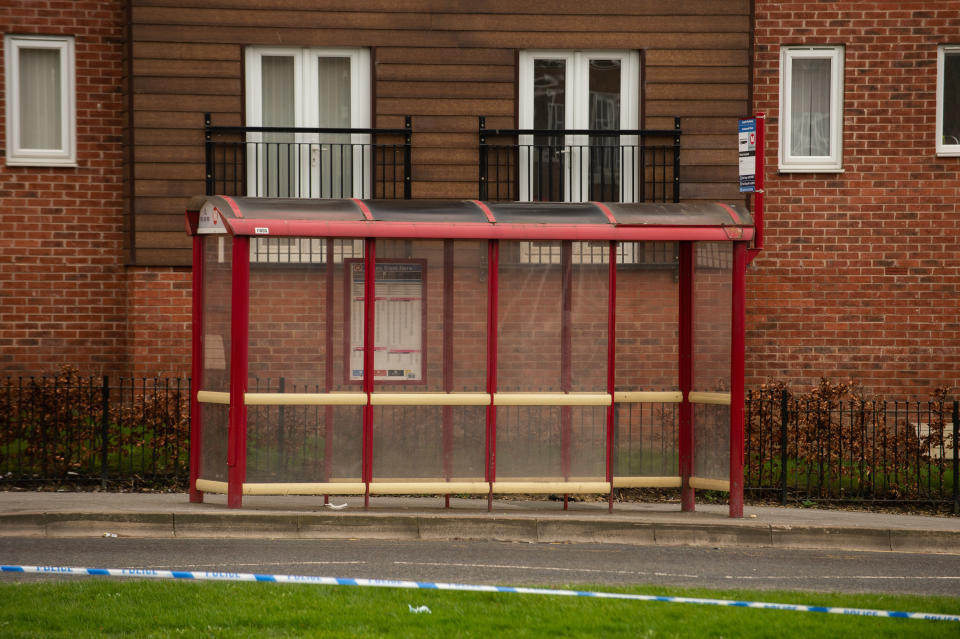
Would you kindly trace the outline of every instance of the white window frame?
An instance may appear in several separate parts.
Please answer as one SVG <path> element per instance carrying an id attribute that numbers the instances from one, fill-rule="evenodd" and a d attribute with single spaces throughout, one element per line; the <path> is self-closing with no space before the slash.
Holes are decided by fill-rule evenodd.
<path id="1" fill-rule="evenodd" d="M 36 166 L 77 167 L 76 140 L 75 52 L 74 37 L 68 36 L 19 35 L 4 35 L 4 45 L 6 88 L 6 164 L 13 166 Z M 36 149 L 26 148 L 21 144 L 20 125 L 21 120 L 19 95 L 20 79 L 19 69 L 21 49 L 52 49 L 59 52 L 60 62 L 61 102 L 60 106 L 61 120 L 61 138 L 59 147 L 54 149 Z"/>
<path id="2" fill-rule="evenodd" d="M 262 101 L 262 58 L 266 56 L 286 56 L 294 58 L 294 127 L 319 127 L 318 110 L 305 105 L 316 105 L 318 98 L 318 88 L 316 84 L 318 69 L 317 60 L 321 57 L 349 58 L 350 62 L 351 94 L 351 128 L 371 128 L 370 98 L 371 94 L 370 61 L 370 50 L 365 48 L 313 48 L 291 47 L 252 46 L 245 49 L 245 101 L 247 126 L 258 127 L 263 124 Z M 370 181 L 370 171 L 364 170 L 362 154 L 355 154 L 353 162 L 353 193 L 369 193 Z M 320 179 L 318 174 L 309 170 L 311 164 L 316 165 L 319 149 L 314 147 L 309 150 L 311 157 L 300 163 L 304 174 L 299 177 L 303 181 Z M 365 134 L 354 134 L 349 141 L 353 144 L 370 144 L 370 136 Z M 306 134 L 298 134 L 295 141 L 301 143 L 315 142 L 318 136 Z M 262 134 L 252 133 L 246 138 L 250 142 L 262 142 Z M 261 182 L 263 175 L 251 165 L 249 174 L 252 178 L 259 173 Z M 261 193 L 263 184 L 253 185 Z M 248 162 L 256 162 L 256 158 L 248 158 Z"/>
<path id="3" fill-rule="evenodd" d="M 946 54 L 948 53 L 960 55 L 960 45 L 942 45 L 938 47 L 937 64 L 936 109 L 936 155 L 941 156 L 960 156 L 960 140 L 949 143 L 945 141 L 943 133 L 944 115 L 943 109 L 944 105 L 945 62 Z"/>
<path id="4" fill-rule="evenodd" d="M 534 110 L 534 60 L 565 60 L 566 90 L 566 129 L 587 129 L 589 122 L 589 63 L 591 59 L 619 60 L 621 64 L 620 129 L 639 129 L 639 97 L 640 65 L 638 52 L 627 50 L 526 50 L 520 52 L 519 61 L 518 106 L 519 129 L 533 129 Z M 565 184 L 565 201 L 585 201 L 589 190 L 588 182 L 589 172 L 579 166 L 581 159 L 577 153 L 572 160 L 568 156 L 564 161 L 572 161 L 576 164 L 563 172 L 568 175 L 580 175 L 579 184 Z M 624 194 L 632 194 L 634 167 L 627 156 L 621 167 L 621 189 Z M 526 201 L 530 200 L 529 181 L 525 174 L 529 163 L 522 160 L 519 164 L 521 174 L 519 200 Z M 565 145 L 588 145 L 588 136 L 572 136 L 565 136 Z M 621 136 L 621 143 L 625 145 L 637 145 L 637 136 Z M 520 136 L 521 147 L 533 144 L 533 136 Z"/>
<path id="5" fill-rule="evenodd" d="M 783 172 L 842 172 L 844 61 L 844 46 L 791 46 L 781 48 L 780 65 L 780 111 L 779 134 L 779 170 Z M 804 156 L 791 154 L 791 110 L 790 112 L 793 61 L 800 58 L 815 59 L 826 59 L 831 62 L 830 129 L 830 154 L 823 156 Z"/>

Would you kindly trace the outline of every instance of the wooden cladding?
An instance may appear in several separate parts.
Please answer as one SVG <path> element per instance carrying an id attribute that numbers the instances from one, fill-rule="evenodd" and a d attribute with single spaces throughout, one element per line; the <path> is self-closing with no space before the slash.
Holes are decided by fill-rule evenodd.
<path id="1" fill-rule="evenodd" d="M 598 0 L 588 3 L 578 0 L 374 0 L 358 3 L 353 0 L 131 0 L 132 105 L 132 255 L 140 265 L 189 265 L 189 239 L 181 231 L 184 205 L 189 196 L 204 193 L 204 113 L 210 111 L 215 125 L 244 125 L 244 50 L 246 46 L 311 47 L 369 47 L 372 53 L 371 91 L 373 127 L 401 127 L 405 114 L 413 116 L 413 198 L 475 198 L 477 194 L 478 154 L 476 132 L 480 115 L 492 129 L 517 127 L 517 56 L 522 49 L 593 50 L 641 50 L 641 127 L 670 128 L 674 116 L 682 117 L 681 199 L 740 200 L 737 185 L 736 117 L 748 113 L 750 0 Z"/>

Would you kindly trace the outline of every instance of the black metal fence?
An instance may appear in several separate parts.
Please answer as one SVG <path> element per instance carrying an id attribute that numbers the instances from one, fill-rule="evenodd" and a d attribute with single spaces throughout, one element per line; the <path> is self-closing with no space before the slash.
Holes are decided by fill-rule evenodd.
<path id="1" fill-rule="evenodd" d="M 673 130 L 657 130 L 487 129 L 482 116 L 479 125 L 479 200 L 649 202 L 680 202 L 680 118 L 675 118 Z"/>
<path id="2" fill-rule="evenodd" d="M 411 199 L 411 152 L 412 120 L 407 115 L 403 128 L 326 128 L 213 126 L 209 112 L 205 117 L 206 193 L 212 194 L 259 197 L 306 198 L 356 198 Z"/>
<path id="3" fill-rule="evenodd" d="M 6 378 L 0 386 L 0 483 L 38 485 L 54 483 L 99 484 L 104 488 L 108 486 L 128 486 L 184 487 L 189 476 L 190 379 L 167 379 L 88 377 L 67 373 L 53 377 Z"/>
<path id="4" fill-rule="evenodd" d="M 778 500 L 782 503 L 835 502 L 882 505 L 925 504 L 960 512 L 960 450 L 957 445 L 960 428 L 960 402 L 953 400 L 905 401 L 820 400 L 775 393 L 749 394 L 746 403 L 745 483 L 748 499 Z M 0 382 L 0 484 L 42 485 L 64 483 L 185 488 L 189 469 L 190 379 L 82 377 L 71 373 L 53 377 L 6 378 Z M 675 471 L 675 404 L 628 407 L 618 412 L 617 443 L 619 472 L 668 474 Z M 308 445 L 323 418 L 316 407 L 304 407 L 302 416 L 293 408 L 278 416 L 251 412 L 253 424 L 264 420 L 282 424 L 250 437 L 304 438 L 294 446 L 319 451 L 322 447 Z M 421 414 L 405 419 L 401 410 L 390 416 L 407 439 L 428 440 L 434 432 Z M 524 420 L 520 414 L 503 431 L 524 438 L 539 436 L 535 431 L 523 435 Z M 531 422 L 527 427 L 545 429 Z"/>
<path id="5" fill-rule="evenodd" d="M 778 499 L 781 503 L 815 502 L 920 503 L 948 506 L 960 514 L 960 473 L 958 469 L 958 431 L 960 427 L 959 403 L 955 400 L 895 401 L 849 399 L 840 401 L 793 397 L 785 393 L 749 395 L 746 404 L 745 487 L 752 495 Z"/>

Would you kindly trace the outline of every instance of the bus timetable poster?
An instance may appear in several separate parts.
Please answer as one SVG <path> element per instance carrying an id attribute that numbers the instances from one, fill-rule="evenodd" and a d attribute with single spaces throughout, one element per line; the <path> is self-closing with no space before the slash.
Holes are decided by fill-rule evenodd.
<path id="1" fill-rule="evenodd" d="M 425 260 L 376 262 L 375 270 L 374 381 L 379 382 L 422 382 L 424 378 L 424 361 L 423 357 L 425 296 Z M 349 260 L 349 382 L 362 381 L 364 372 L 363 328 L 364 306 L 364 263 L 360 260 Z"/>

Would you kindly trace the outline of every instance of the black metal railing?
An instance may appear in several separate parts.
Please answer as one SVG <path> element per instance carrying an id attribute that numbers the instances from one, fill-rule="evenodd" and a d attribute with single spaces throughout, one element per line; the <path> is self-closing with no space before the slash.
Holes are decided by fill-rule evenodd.
<path id="1" fill-rule="evenodd" d="M 479 119 L 479 200 L 650 202 L 680 202 L 680 118 L 674 118 L 674 128 L 667 130 L 624 129 L 610 130 L 586 129 L 487 129 L 485 117 Z"/>
<path id="2" fill-rule="evenodd" d="M 0 382 L 0 482 L 36 485 L 65 482 L 109 486 L 185 486 L 189 469 L 190 379 L 83 377 L 71 372 L 57 376 L 8 378 Z"/>
<path id="3" fill-rule="evenodd" d="M 745 486 L 748 492 L 777 499 L 783 504 L 803 502 L 927 503 L 951 506 L 955 513 L 960 513 L 960 473 L 958 469 L 958 431 L 960 427 L 960 402 L 954 400 L 898 401 L 866 400 L 829 400 L 793 397 L 785 393 L 749 395 L 746 403 Z"/>
<path id="4" fill-rule="evenodd" d="M 206 193 L 258 197 L 411 199 L 411 152 L 412 120 L 406 115 L 403 128 L 333 128 L 214 126 L 208 112 L 205 117 Z"/>

